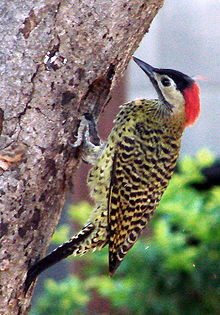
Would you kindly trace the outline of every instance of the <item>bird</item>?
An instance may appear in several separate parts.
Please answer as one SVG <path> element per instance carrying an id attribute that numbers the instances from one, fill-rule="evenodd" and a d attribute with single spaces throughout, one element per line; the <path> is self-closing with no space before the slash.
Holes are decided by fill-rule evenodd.
<path id="1" fill-rule="evenodd" d="M 134 61 L 145 73 L 150 80 L 157 93 L 158 99 L 137 99 L 122 106 L 114 122 L 114 126 L 106 142 L 95 145 L 90 141 L 91 121 L 89 122 L 85 114 L 81 119 L 77 139 L 73 146 L 82 148 L 82 158 L 93 165 L 88 175 L 88 184 L 91 196 L 94 201 L 94 209 L 84 227 L 68 241 L 56 249 L 47 256 L 31 266 L 27 273 L 25 284 L 26 293 L 31 284 L 41 272 L 70 255 L 82 255 L 92 250 L 100 249 L 107 245 L 109 249 L 109 275 L 112 277 L 125 256 L 135 243 L 143 230 L 152 217 L 169 182 L 174 171 L 179 154 L 182 135 L 186 127 L 194 124 L 200 114 L 200 94 L 199 87 L 193 78 L 179 71 L 168 69 L 156 68 L 133 56 Z"/>

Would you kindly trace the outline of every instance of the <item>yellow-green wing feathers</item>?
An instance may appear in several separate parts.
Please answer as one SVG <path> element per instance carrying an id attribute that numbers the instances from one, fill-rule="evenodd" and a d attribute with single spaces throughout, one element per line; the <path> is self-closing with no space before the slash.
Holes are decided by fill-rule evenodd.
<path id="1" fill-rule="evenodd" d="M 146 170 L 150 170 L 152 167 L 152 163 L 146 164 L 146 158 L 138 140 L 134 138 L 123 137 L 123 142 L 118 142 L 116 146 L 112 169 L 110 187 L 109 191 L 108 210 L 109 242 L 109 267 L 110 275 L 113 275 L 123 258 L 136 241 L 140 233 L 152 215 L 155 208 L 155 198 L 151 198 L 149 190 L 150 187 L 148 177 L 146 177 Z"/>

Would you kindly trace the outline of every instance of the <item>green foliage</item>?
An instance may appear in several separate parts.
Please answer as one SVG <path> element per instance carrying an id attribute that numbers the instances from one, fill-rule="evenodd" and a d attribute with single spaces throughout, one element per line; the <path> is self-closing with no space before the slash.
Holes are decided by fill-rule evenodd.
<path id="1" fill-rule="evenodd" d="M 55 232 L 53 236 L 53 240 L 51 241 L 55 244 L 58 244 L 59 245 L 66 241 L 69 237 L 70 232 L 70 228 L 69 225 L 65 224 L 64 224 L 60 226 L 59 226 Z"/>
<path id="2" fill-rule="evenodd" d="M 84 312 L 86 309 L 85 305 L 87 305 L 90 299 L 89 292 L 85 289 L 87 289 L 82 281 L 73 276 L 69 276 L 67 280 L 57 283 L 51 279 L 47 279 L 45 287 L 47 294 L 42 294 L 37 304 L 37 308 L 32 310 L 30 314 L 36 315 L 34 314 L 55 315 L 68 314 L 72 314 L 72 311 L 77 309 L 78 312 Z"/>
<path id="3" fill-rule="evenodd" d="M 41 296 L 34 309 L 34 314 L 78 314 L 82 311 L 86 312 L 92 290 L 96 290 L 100 296 L 110 301 L 113 314 L 147 314 L 194 315 L 217 314 L 220 301 L 220 287 L 219 283 L 220 269 L 220 187 L 214 187 L 207 191 L 198 191 L 189 184 L 203 182 L 204 179 L 200 172 L 201 168 L 209 166 L 214 162 L 214 158 L 208 150 L 201 150 L 195 158 L 188 156 L 181 160 L 179 164 L 179 173 L 175 174 L 150 224 L 152 232 L 150 238 L 142 237 L 127 255 L 112 280 L 108 275 L 108 252 L 106 248 L 99 252 L 85 255 L 81 259 L 87 262 L 82 270 L 85 280 L 79 280 L 76 276 L 72 276 L 60 283 L 48 280 L 45 293 Z M 76 206 L 71 207 L 70 212 L 71 218 L 77 218 L 80 223 L 84 223 L 87 219 L 91 210 L 91 206 L 84 202 Z"/>
<path id="4" fill-rule="evenodd" d="M 90 214 L 92 210 L 92 206 L 86 201 L 83 201 L 76 205 L 72 205 L 69 210 L 68 212 L 71 218 L 77 222 L 81 225 L 84 225 L 87 221 Z"/>

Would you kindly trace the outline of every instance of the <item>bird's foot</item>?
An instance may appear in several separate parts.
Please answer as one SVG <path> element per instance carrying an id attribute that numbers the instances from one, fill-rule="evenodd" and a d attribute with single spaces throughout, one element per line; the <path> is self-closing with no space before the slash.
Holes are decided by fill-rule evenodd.
<path id="1" fill-rule="evenodd" d="M 83 160 L 91 164 L 94 164 L 97 158 L 100 154 L 104 148 L 104 144 L 101 144 L 101 142 L 97 132 L 97 128 L 96 123 L 92 114 L 88 113 L 86 113 L 82 115 L 81 119 L 76 138 L 78 139 L 73 143 L 74 144 L 70 143 L 70 145 L 74 148 L 81 146 L 82 146 L 82 156 Z M 93 141 L 93 142 L 90 141 L 90 137 L 92 137 Z"/>

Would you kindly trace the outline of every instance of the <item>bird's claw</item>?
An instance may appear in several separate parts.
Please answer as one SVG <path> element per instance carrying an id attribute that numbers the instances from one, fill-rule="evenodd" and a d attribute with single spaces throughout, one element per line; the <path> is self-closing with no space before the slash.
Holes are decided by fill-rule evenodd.
<path id="1" fill-rule="evenodd" d="M 82 146 L 82 159 L 86 162 L 91 163 L 89 164 L 94 164 L 97 158 L 102 151 L 104 147 L 104 144 L 100 144 L 100 139 L 98 135 L 95 121 L 91 113 L 86 113 L 82 115 L 78 131 L 76 138 L 77 140 L 72 144 L 71 142 L 70 145 L 74 148 L 78 148 L 76 147 Z M 90 136 L 92 136 L 92 138 L 93 142 L 90 141 Z"/>
<path id="2" fill-rule="evenodd" d="M 89 141 L 90 136 L 89 133 L 89 125 L 88 120 L 84 117 L 86 116 L 82 115 L 77 135 L 73 136 L 77 139 L 76 140 L 74 143 L 70 143 L 71 147 L 76 148 L 82 145 L 85 140 L 85 142 Z"/>

